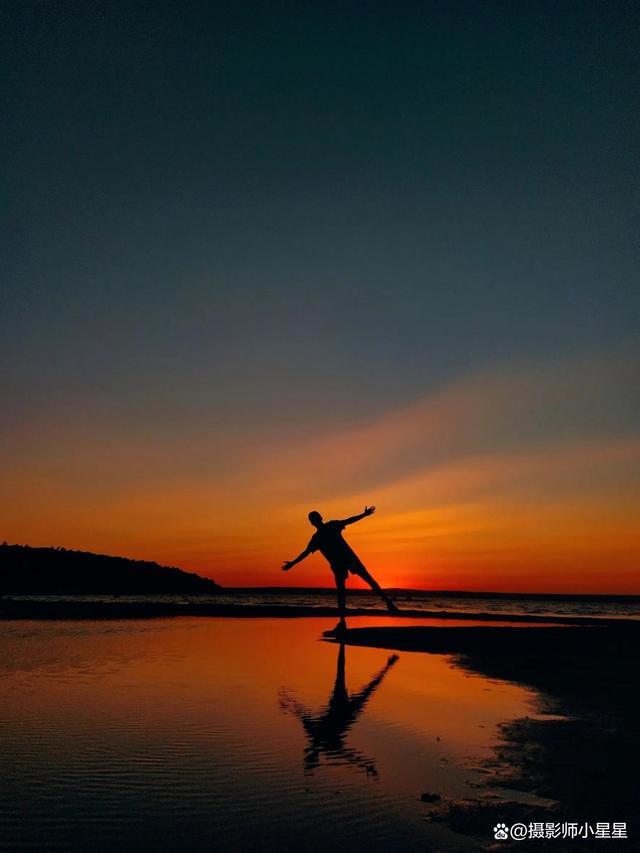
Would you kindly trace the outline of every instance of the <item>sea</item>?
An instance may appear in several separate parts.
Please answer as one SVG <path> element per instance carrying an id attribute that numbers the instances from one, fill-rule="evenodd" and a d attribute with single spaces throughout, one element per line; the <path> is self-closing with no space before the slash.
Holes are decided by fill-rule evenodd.
<path id="1" fill-rule="evenodd" d="M 398 590 L 390 593 L 399 609 L 430 617 L 460 614 L 466 617 L 488 614 L 493 616 L 542 617 L 596 617 L 614 619 L 640 619 L 640 595 L 607 596 L 589 595 L 538 595 L 499 593 L 438 592 L 416 590 Z M 260 606 L 325 609 L 336 606 L 335 590 L 327 589 L 286 588 L 226 588 L 212 595 L 87 595 L 11 596 L 14 601 L 57 601 L 138 603 L 188 605 L 193 603 L 214 605 Z M 376 594 L 368 590 L 353 590 L 347 593 L 347 607 L 352 610 L 363 609 L 386 612 L 386 607 Z"/>

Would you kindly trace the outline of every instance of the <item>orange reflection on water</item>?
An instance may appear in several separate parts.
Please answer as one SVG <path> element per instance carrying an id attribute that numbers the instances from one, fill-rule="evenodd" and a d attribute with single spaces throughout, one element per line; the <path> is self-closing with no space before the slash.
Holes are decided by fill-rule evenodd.
<path id="1" fill-rule="evenodd" d="M 392 836 L 408 849 L 418 849 L 430 840 L 419 793 L 433 790 L 443 797 L 464 797 L 478 774 L 473 768 L 491 752 L 499 722 L 530 712 L 534 695 L 517 686 L 468 675 L 444 656 L 376 649 L 349 647 L 318 641 L 327 619 L 228 619 L 184 618 L 139 621 L 55 623 L 6 622 L 0 628 L 1 771 L 12 783 L 11 791 L 0 795 L 0 820 L 29 801 L 34 816 L 21 824 L 7 819 L 0 829 L 15 849 L 35 845 L 39 837 L 69 849 L 121 845 L 164 843 L 166 832 L 182 838 L 186 849 L 224 843 L 227 849 L 246 849 L 257 833 L 272 838 L 275 826 L 280 846 L 300 847 L 307 832 L 329 847 L 360 836 L 362 819 L 370 822 L 381 851 Z M 72 810 L 62 821 L 61 801 Z M 100 843 L 89 833 L 100 824 Z M 49 800 L 42 790 L 58 792 Z"/>

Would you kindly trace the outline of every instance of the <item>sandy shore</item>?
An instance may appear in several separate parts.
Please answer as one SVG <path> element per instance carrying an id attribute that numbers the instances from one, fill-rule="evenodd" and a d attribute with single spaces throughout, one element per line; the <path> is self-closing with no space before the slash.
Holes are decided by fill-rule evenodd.
<path id="1" fill-rule="evenodd" d="M 640 813 L 637 777 L 640 760 L 640 731 L 638 725 L 638 705 L 640 698 L 640 624 L 629 622 L 585 626 L 538 628 L 457 627 L 355 628 L 348 631 L 344 641 L 349 645 L 371 646 L 396 650 L 453 654 L 459 666 L 484 676 L 516 682 L 540 691 L 545 717 L 528 717 L 503 724 L 493 760 L 486 764 L 486 782 L 475 796 L 461 801 L 440 802 L 429 811 L 428 819 L 446 823 L 452 830 L 478 838 L 478 849 L 486 849 L 487 829 L 500 821 L 508 824 L 538 821 L 569 822 L 627 822 L 628 840 L 609 841 L 624 849 L 640 850 Z M 527 842 L 528 849 L 561 851 L 599 849 L 608 842 L 593 838 Z M 552 802 L 546 809 L 522 801 L 522 793 Z M 516 849 L 521 842 L 500 841 L 499 849 Z M 497 788 L 506 796 L 506 802 L 491 793 Z"/>

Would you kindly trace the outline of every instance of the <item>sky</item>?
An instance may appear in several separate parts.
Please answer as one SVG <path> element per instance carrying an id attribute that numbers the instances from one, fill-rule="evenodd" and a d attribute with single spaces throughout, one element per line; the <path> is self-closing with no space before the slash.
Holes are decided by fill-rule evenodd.
<path id="1" fill-rule="evenodd" d="M 377 514 L 348 530 L 349 541 L 382 585 L 438 589 L 640 593 L 640 497 L 638 224 L 640 79 L 638 6 L 628 2 L 272 3 L 268 4 L 64 2 L 8 3 L 1 12 L 4 67 L 4 197 L 0 356 L 0 539 L 32 545 L 53 545 L 147 559 L 199 572 L 225 585 L 328 585 L 332 578 L 318 554 L 283 575 L 279 565 L 302 550 L 313 532 L 305 516 L 313 508 L 328 518 L 345 518 L 374 503 Z"/>

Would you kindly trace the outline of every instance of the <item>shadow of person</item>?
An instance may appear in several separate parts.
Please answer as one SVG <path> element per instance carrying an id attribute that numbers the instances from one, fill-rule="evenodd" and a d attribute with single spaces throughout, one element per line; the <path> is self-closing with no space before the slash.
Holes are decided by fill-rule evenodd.
<path id="1" fill-rule="evenodd" d="M 352 764 L 365 770 L 367 775 L 378 776 L 374 761 L 346 744 L 346 735 L 361 714 L 370 698 L 382 682 L 386 674 L 398 659 L 398 655 L 391 655 L 382 669 L 374 675 L 367 685 L 358 692 L 349 695 L 346 685 L 345 672 L 345 645 L 341 642 L 338 653 L 336 677 L 332 693 L 325 708 L 316 714 L 311 713 L 303 704 L 283 689 L 279 694 L 279 705 L 284 712 L 293 714 L 300 720 L 308 740 L 303 759 L 305 774 L 312 772 L 320 763 L 321 756 L 325 755 L 331 763 L 342 762 Z"/>

